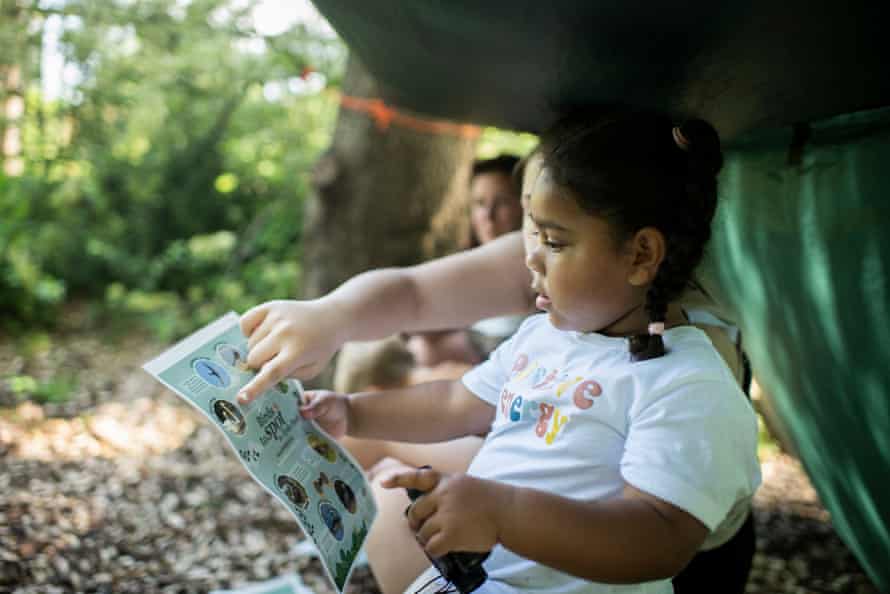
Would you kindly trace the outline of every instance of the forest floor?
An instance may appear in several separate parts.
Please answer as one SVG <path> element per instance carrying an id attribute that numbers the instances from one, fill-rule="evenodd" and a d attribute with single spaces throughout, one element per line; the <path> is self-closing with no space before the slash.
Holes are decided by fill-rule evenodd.
<path id="1" fill-rule="evenodd" d="M 318 594 L 333 594 L 319 561 L 291 551 L 304 538 L 293 516 L 251 479 L 218 430 L 140 369 L 143 363 L 163 350 L 165 346 L 137 333 L 111 338 L 87 331 L 70 331 L 29 341 L 0 337 L 0 593 L 49 594 L 56 592 L 141 593 L 203 593 L 296 572 Z M 758 548 L 747 592 L 751 594 L 870 593 L 878 592 L 839 537 L 800 464 L 791 457 L 771 449 L 761 456 L 764 482 L 754 501 Z M 368 568 L 358 568 L 346 590 L 350 594 L 379 592 Z M 37 384 L 42 402 L 21 399 L 23 376 Z"/>

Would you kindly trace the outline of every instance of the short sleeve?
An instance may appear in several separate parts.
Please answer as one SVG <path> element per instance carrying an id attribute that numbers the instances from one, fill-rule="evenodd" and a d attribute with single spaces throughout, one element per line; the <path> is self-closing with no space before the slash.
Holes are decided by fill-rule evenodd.
<path id="1" fill-rule="evenodd" d="M 490 355 L 486 361 L 465 373 L 462 379 L 464 386 L 482 400 L 496 406 L 502 389 L 509 379 L 510 370 L 516 343 L 524 333 L 522 331 L 527 324 L 523 324 L 519 331 L 509 339 L 499 345 Z"/>
<path id="2" fill-rule="evenodd" d="M 675 387 L 638 410 L 631 410 L 630 426 L 621 463 L 621 474 L 629 484 L 681 508 L 697 518 L 712 531 L 717 527 L 737 501 L 751 496 L 760 482 L 759 466 L 756 455 L 757 425 L 753 410 L 736 386 L 716 380 L 695 382 Z"/>

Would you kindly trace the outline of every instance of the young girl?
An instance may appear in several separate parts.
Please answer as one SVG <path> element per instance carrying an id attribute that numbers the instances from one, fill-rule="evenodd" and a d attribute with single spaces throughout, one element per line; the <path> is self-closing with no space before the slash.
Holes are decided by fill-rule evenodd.
<path id="1" fill-rule="evenodd" d="M 756 423 L 753 411 L 707 337 L 667 307 L 685 288 L 708 240 L 716 202 L 716 175 L 722 160 L 715 131 L 703 121 L 691 121 L 677 129 L 666 118 L 642 112 L 620 112 L 592 120 L 564 121 L 542 144 L 543 165 L 528 206 L 536 236 L 527 259 L 538 308 L 547 312 L 531 318 L 485 362 L 457 382 L 438 382 L 412 388 L 372 394 L 309 393 L 303 412 L 337 437 L 343 434 L 417 442 L 442 441 L 489 430 L 488 437 L 466 474 L 445 475 L 434 470 L 397 471 L 384 482 L 391 488 L 411 487 L 426 492 L 410 509 L 407 522 L 423 549 L 434 557 L 450 551 L 493 551 L 485 566 L 489 576 L 482 592 L 672 592 L 670 577 L 678 573 L 707 540 L 737 529 L 759 480 L 756 452 Z M 375 560 L 402 555 L 393 547 L 367 553 L 376 572 Z M 435 572 L 427 570 L 409 590 L 415 589 Z"/>

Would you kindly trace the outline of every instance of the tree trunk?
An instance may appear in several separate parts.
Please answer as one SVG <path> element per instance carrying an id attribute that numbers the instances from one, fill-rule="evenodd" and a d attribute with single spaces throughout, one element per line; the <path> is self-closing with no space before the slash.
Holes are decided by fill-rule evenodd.
<path id="1" fill-rule="evenodd" d="M 398 109 L 398 117 L 379 113 L 375 118 L 367 100 L 379 97 L 378 85 L 355 57 L 350 57 L 343 85 L 344 103 L 355 97 L 359 102 L 341 106 L 331 146 L 318 162 L 313 173 L 314 192 L 307 206 L 303 239 L 302 297 L 311 298 L 326 293 L 357 273 L 377 267 L 412 265 L 432 255 L 429 246 L 455 245 L 454 241 L 431 237 L 434 217 L 438 214 L 436 227 L 453 237 L 467 218 L 464 207 L 469 173 L 475 149 L 473 134 L 461 134 L 458 125 L 435 130 L 418 117 Z"/>
<path id="2" fill-rule="evenodd" d="M 3 174 L 10 177 L 21 175 L 24 165 L 21 155 L 21 121 L 25 109 L 23 70 L 27 40 L 27 20 L 18 0 L 0 0 L 0 45 L 3 49 L 0 59 L 0 159 Z"/>

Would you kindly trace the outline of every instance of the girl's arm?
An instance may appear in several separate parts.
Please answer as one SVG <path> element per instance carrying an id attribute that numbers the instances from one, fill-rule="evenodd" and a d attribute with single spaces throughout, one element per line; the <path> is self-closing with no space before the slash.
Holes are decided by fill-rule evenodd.
<path id="1" fill-rule="evenodd" d="M 376 270 L 356 276 L 326 296 L 312 301 L 271 301 L 249 310 L 241 319 L 242 330 L 249 340 L 248 365 L 261 371 L 242 391 L 244 400 L 250 400 L 287 376 L 308 379 L 319 373 L 345 341 L 381 338 L 402 330 L 423 330 L 464 327 L 482 318 L 503 314 L 530 312 L 532 303 L 529 273 L 524 263 L 524 251 L 521 233 L 515 232 L 472 250 L 409 268 Z"/>
<path id="2" fill-rule="evenodd" d="M 620 496 L 607 500 L 581 501 L 533 489 L 522 488 L 466 475 L 443 476 L 431 469 L 395 474 L 383 482 L 383 486 L 414 488 L 427 493 L 410 508 L 409 520 L 425 550 L 435 558 L 451 551 L 486 551 L 498 543 L 519 555 L 581 578 L 604 583 L 635 583 L 673 577 L 689 562 L 709 532 L 699 520 L 677 507 L 628 485 Z"/>
<path id="3" fill-rule="evenodd" d="M 632 583 L 669 578 L 679 573 L 693 557 L 709 532 L 705 525 L 685 511 L 627 484 L 621 496 L 608 500 L 586 502 L 573 500 L 531 489 L 515 489 L 501 509 L 498 522 L 500 543 L 514 552 L 560 570 L 589 580 L 611 583 Z M 535 517 L 535 522 L 515 522 L 516 517 Z"/>
<path id="4" fill-rule="evenodd" d="M 336 439 L 345 434 L 355 437 L 419 443 L 428 443 L 446 441 L 460 437 L 482 433 L 488 430 L 495 415 L 494 407 L 475 396 L 460 381 L 442 380 L 394 390 L 343 395 L 331 392 L 306 392 L 307 404 L 300 409 L 304 418 L 315 420 Z"/>

